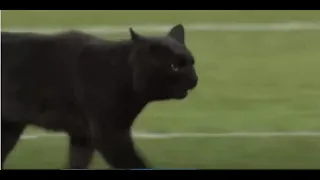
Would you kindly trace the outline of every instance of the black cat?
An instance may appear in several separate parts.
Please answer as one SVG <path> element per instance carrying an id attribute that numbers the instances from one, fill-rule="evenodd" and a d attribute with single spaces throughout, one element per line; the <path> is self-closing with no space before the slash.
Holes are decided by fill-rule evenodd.
<path id="1" fill-rule="evenodd" d="M 187 95 L 189 90 L 197 86 L 198 78 L 194 66 L 194 57 L 186 47 L 184 39 L 185 34 L 183 26 L 179 24 L 172 28 L 165 37 L 145 37 L 129 29 L 131 39 L 122 41 L 109 41 L 76 31 L 67 32 L 51 35 L 43 35 L 32 33 L 19 33 L 1 32 L 2 44 L 2 54 L 1 61 L 2 65 L 1 94 L 2 121 L 1 132 L 2 140 L 1 165 L 17 143 L 26 125 L 34 125 L 49 130 L 66 132 L 70 138 L 70 158 L 68 168 L 87 168 L 94 150 L 98 150 L 108 164 L 115 168 L 148 168 L 147 164 L 135 149 L 131 133 L 131 128 L 135 118 L 149 102 L 173 99 L 184 99 Z"/>

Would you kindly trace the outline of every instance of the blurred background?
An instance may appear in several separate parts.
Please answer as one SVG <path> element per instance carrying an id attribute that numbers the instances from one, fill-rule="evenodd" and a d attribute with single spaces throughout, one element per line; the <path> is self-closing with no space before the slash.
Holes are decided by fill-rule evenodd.
<path id="1" fill-rule="evenodd" d="M 135 138 L 138 147 L 155 167 L 162 168 L 230 169 L 261 168 L 275 169 L 280 168 L 320 168 L 320 23 L 320 11 L 155 11 L 51 11 L 2 11 L 2 30 L 52 33 L 60 30 L 77 29 L 108 39 L 121 39 L 129 37 L 128 28 L 133 27 L 136 31 L 146 35 L 163 35 L 168 29 L 179 22 L 186 26 L 186 42 L 196 59 L 196 66 L 200 79 L 198 88 L 194 90 L 185 101 L 172 101 L 152 103 L 143 111 L 134 124 Z M 54 134 L 30 127 L 9 157 L 5 167 L 14 169 L 21 168 L 61 168 L 67 161 L 67 138 L 60 134 Z M 90 167 L 98 169 L 108 167 L 97 153 Z"/>

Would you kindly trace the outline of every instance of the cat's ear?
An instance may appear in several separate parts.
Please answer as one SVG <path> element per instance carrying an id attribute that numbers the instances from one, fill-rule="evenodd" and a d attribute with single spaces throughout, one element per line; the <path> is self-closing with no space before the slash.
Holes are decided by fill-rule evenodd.
<path id="1" fill-rule="evenodd" d="M 179 24 L 175 26 L 168 32 L 168 37 L 169 35 L 172 39 L 173 38 L 179 42 L 179 43 L 184 44 L 185 44 L 185 32 L 184 28 L 182 24 Z"/>
<path id="2" fill-rule="evenodd" d="M 131 28 L 129 28 L 130 36 L 130 37 L 133 42 L 138 42 L 142 40 L 143 39 L 142 36 L 137 33 Z"/>

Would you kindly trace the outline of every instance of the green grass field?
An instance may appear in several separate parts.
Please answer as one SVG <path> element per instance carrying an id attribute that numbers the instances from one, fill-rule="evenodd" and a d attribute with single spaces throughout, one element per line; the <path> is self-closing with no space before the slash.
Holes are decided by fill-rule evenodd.
<path id="1" fill-rule="evenodd" d="M 221 133 L 244 132 L 248 133 L 271 132 L 320 132 L 320 30 L 278 31 L 192 31 L 187 29 L 187 43 L 196 58 L 196 66 L 200 79 L 198 88 L 184 101 L 172 101 L 150 104 L 139 117 L 134 126 L 135 131 L 170 133 L 182 132 L 189 133 Z M 320 169 L 320 134 L 319 136 L 269 137 L 214 137 L 200 138 L 186 137 L 167 139 L 136 139 L 137 145 L 153 165 L 158 168 L 205 168 L 209 169 L 235 168 L 239 169 L 250 168 L 305 168 L 315 168 Z M 37 11 L 2 11 L 2 28 L 84 27 L 92 26 L 127 25 L 134 28 L 134 25 L 145 24 L 206 23 L 220 23 L 303 22 L 319 23 L 320 11 L 162 11 Z M 25 168 L 29 169 L 38 168 L 61 168 L 67 161 L 67 139 L 63 137 L 41 137 L 36 139 L 27 139 L 21 140 L 8 159 L 5 167 L 10 169 Z M 91 168 L 108 168 L 98 154 L 92 163 Z M 128 37 L 128 33 L 110 35 L 101 35 L 106 38 Z M 29 128 L 24 134 L 39 134 L 39 129 Z"/>

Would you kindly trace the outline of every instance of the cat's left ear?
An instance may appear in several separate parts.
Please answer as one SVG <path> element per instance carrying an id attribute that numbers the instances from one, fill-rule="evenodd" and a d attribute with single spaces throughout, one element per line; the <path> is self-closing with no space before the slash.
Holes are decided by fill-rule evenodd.
<path id="1" fill-rule="evenodd" d="M 171 36 L 169 37 L 173 38 L 179 42 L 179 43 L 184 44 L 185 44 L 185 33 L 184 28 L 182 24 L 179 24 L 175 26 L 169 31 L 168 36 Z"/>
<path id="2" fill-rule="evenodd" d="M 131 28 L 129 28 L 130 36 L 130 37 L 133 42 L 138 42 L 142 40 L 143 39 L 142 36 L 137 33 Z"/>

